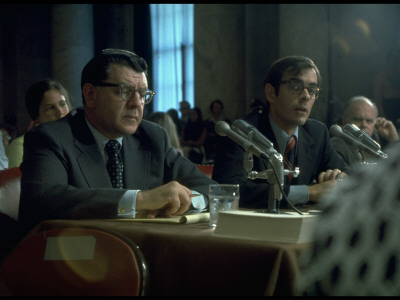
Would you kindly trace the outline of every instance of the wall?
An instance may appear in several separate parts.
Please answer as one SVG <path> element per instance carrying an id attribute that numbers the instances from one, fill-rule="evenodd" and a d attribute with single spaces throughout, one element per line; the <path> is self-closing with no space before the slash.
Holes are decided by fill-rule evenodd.
<path id="1" fill-rule="evenodd" d="M 268 67 L 276 59 L 286 55 L 298 54 L 310 56 L 319 67 L 323 78 L 322 86 L 323 95 L 314 106 L 312 116 L 329 124 L 340 115 L 344 102 L 353 95 L 360 93 L 372 98 L 372 79 L 385 62 L 387 51 L 399 45 L 400 27 L 400 4 L 195 4 L 195 102 L 203 111 L 204 118 L 208 115 L 208 105 L 214 98 L 220 98 L 225 104 L 226 114 L 233 120 L 248 112 L 251 99 L 255 98 L 264 99 L 263 82 Z M 7 114 L 14 114 L 18 119 L 18 126 L 22 131 L 30 122 L 24 104 L 24 94 L 27 87 L 34 82 L 46 76 L 51 76 L 66 83 L 67 87 L 74 92 L 74 104 L 81 105 L 79 81 L 82 67 L 99 47 L 121 47 L 136 50 L 145 40 L 146 34 L 135 43 L 135 33 L 144 31 L 146 26 L 142 21 L 135 23 L 135 12 L 140 5 L 127 4 L 103 5 L 81 4 L 46 5 L 1 5 L 0 14 L 0 92 L 0 118 Z"/>
<path id="2" fill-rule="evenodd" d="M 255 97 L 263 99 L 263 80 L 268 67 L 275 59 L 288 55 L 305 55 L 313 59 L 319 68 L 323 78 L 322 85 L 323 94 L 315 104 L 311 116 L 329 124 L 339 117 L 347 99 L 357 94 L 361 94 L 372 98 L 372 81 L 374 76 L 383 65 L 389 50 L 400 45 L 400 4 L 233 4 L 196 4 L 195 9 L 195 92 L 196 104 L 208 113 L 208 103 L 215 98 L 219 98 L 226 103 L 226 113 L 232 118 L 240 117 L 249 110 L 250 100 Z"/>
<path id="3" fill-rule="evenodd" d="M 226 115 L 233 119 L 240 117 L 249 110 L 250 103 L 253 98 L 264 99 L 263 88 L 263 82 L 268 64 L 277 56 L 278 28 L 278 5 L 212 4 L 195 4 L 195 103 L 203 110 L 203 117 L 209 116 L 209 103 L 213 100 L 218 98 L 223 101 Z"/>

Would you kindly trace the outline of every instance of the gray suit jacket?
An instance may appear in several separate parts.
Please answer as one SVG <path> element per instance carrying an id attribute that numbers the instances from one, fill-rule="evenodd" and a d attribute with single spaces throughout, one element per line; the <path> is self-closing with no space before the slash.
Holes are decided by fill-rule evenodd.
<path id="1" fill-rule="evenodd" d="M 105 163 L 92 134 L 85 121 L 83 109 L 78 109 L 77 113 L 53 122 L 43 124 L 31 130 L 25 135 L 24 148 L 24 158 L 21 167 L 22 174 L 21 183 L 21 194 L 19 212 L 19 220 L 24 229 L 29 229 L 40 221 L 47 219 L 111 218 L 117 218 L 117 209 L 119 200 L 126 190 L 113 189 L 106 168 Z M 206 176 L 191 162 L 170 146 L 168 136 L 163 127 L 143 119 L 135 134 L 123 137 L 124 185 L 126 189 L 136 189 L 145 190 L 154 188 L 174 180 L 192 189 L 204 194 L 208 194 L 208 185 L 215 182 Z"/>

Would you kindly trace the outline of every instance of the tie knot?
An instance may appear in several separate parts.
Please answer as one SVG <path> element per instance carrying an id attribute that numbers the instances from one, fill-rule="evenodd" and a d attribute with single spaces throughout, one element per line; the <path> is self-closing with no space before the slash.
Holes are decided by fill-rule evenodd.
<path id="1" fill-rule="evenodd" d="M 106 145 L 105 147 L 105 151 L 109 154 L 119 153 L 121 145 L 120 144 L 117 140 L 109 140 Z"/>
<path id="2" fill-rule="evenodd" d="M 292 150 L 296 143 L 296 138 L 293 134 L 289 139 L 287 143 L 285 153 L 289 153 Z"/>

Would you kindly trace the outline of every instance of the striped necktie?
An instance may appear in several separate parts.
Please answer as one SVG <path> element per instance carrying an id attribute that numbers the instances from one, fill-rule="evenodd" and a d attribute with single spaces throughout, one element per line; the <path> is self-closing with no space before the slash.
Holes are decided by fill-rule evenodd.
<path id="1" fill-rule="evenodd" d="M 286 146 L 284 158 L 284 163 L 285 169 L 292 170 L 294 170 L 293 165 L 294 165 L 295 151 L 296 138 L 293 134 L 289 139 Z M 292 180 L 292 174 L 288 174 L 289 182 Z"/>
<path id="2" fill-rule="evenodd" d="M 112 185 L 114 188 L 121 189 L 123 188 L 123 165 L 121 157 L 119 152 L 121 147 L 120 143 L 116 140 L 109 140 L 106 145 L 105 148 L 106 153 L 107 151 L 108 157 L 107 166 L 107 170 L 109 174 Z"/>

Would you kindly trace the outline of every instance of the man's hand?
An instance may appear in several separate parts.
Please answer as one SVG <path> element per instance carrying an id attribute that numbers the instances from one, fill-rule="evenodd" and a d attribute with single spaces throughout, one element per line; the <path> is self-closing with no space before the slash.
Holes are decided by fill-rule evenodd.
<path id="1" fill-rule="evenodd" d="M 332 169 L 334 170 L 329 169 L 324 172 L 321 172 L 318 177 L 318 183 L 320 183 L 336 179 L 342 179 L 347 176 L 347 174 L 338 169 Z"/>
<path id="2" fill-rule="evenodd" d="M 399 136 L 396 128 L 392 122 L 392 121 L 385 119 L 387 118 L 380 117 L 376 119 L 375 129 L 376 128 L 378 134 L 390 142 L 394 142 L 399 140 Z"/>
<path id="3" fill-rule="evenodd" d="M 324 172 L 321 172 L 318 177 L 318 183 L 310 186 L 308 186 L 309 197 L 309 201 L 314 202 L 318 202 L 323 195 L 340 181 L 347 176 L 347 174 L 338 169 L 334 169 L 334 170 L 329 169 Z"/>
<path id="4" fill-rule="evenodd" d="M 191 190 L 175 181 L 173 181 L 151 190 L 141 191 L 137 194 L 136 202 L 137 218 L 154 218 L 157 216 L 171 217 L 183 214 L 189 209 L 191 202 L 190 193 L 191 195 Z"/>

